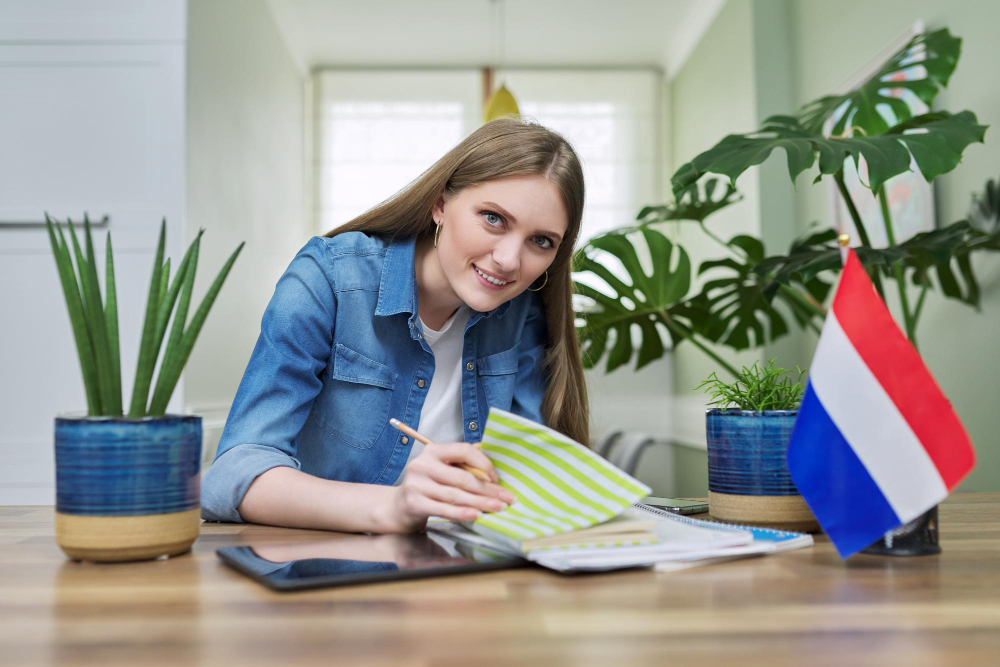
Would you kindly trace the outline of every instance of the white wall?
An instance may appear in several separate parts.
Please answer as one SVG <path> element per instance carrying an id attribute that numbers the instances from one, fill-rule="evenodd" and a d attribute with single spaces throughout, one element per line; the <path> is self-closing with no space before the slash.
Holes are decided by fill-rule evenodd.
<path id="1" fill-rule="evenodd" d="M 204 227 L 194 299 L 199 301 L 230 254 L 242 240 L 246 242 L 211 311 L 185 369 L 187 410 L 203 415 L 206 440 L 205 458 L 211 459 L 227 413 L 260 331 L 260 320 L 277 281 L 299 248 L 316 232 L 305 207 L 306 187 L 306 75 L 296 67 L 264 0 L 200 0 L 189 2 L 187 48 L 187 200 L 186 239 L 191 239 Z"/>
<path id="2" fill-rule="evenodd" d="M 45 211 L 61 219 L 110 216 L 108 226 L 94 229 L 93 237 L 103 292 L 104 243 L 110 231 L 114 248 L 119 317 L 123 403 L 126 409 L 131 398 L 145 303 L 161 219 L 167 219 L 167 254 L 176 257 L 181 247 L 184 188 L 184 44 L 185 4 L 182 0 L 5 0 L 0 8 L 0 269 L 0 504 L 52 504 L 54 500 L 53 420 L 59 413 L 87 411 L 79 362 L 64 299 L 45 226 L 39 224 Z M 167 411 L 179 412 L 183 397 L 183 381 L 176 388 Z"/>
<path id="3" fill-rule="evenodd" d="M 264 1 L 204 0 L 8 0 L 0 5 L 0 142 L 4 153 L 0 178 L 0 360 L 0 504 L 51 504 L 54 499 L 53 418 L 60 413 L 86 410 L 86 399 L 69 321 L 45 226 L 27 223 L 42 221 L 45 210 L 61 218 L 110 215 L 109 226 L 93 230 L 102 284 L 105 236 L 112 233 L 119 304 L 123 403 L 130 401 L 148 283 L 161 219 L 167 218 L 167 253 L 175 266 L 200 227 L 204 228 L 194 298 L 198 304 L 224 262 L 241 240 L 247 242 L 211 312 L 167 410 L 205 415 L 206 456 L 210 456 L 259 331 L 260 318 L 276 282 L 296 251 L 315 233 L 306 215 L 306 76 L 294 64 Z"/>

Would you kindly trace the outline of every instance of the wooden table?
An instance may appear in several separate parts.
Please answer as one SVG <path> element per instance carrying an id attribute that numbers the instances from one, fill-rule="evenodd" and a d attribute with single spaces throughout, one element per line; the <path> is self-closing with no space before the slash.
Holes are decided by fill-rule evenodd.
<path id="1" fill-rule="evenodd" d="M 592 575 L 565 576 L 534 568 L 290 593 L 273 593 L 221 564 L 213 553 L 217 547 L 248 543 L 277 545 L 291 537 L 322 541 L 338 534 L 235 524 L 204 524 L 192 552 L 169 560 L 107 565 L 67 561 L 53 540 L 53 507 L 0 507 L 0 665 L 287 665 L 300 664 L 483 665 L 507 663 L 557 665 L 658 665 L 684 663 L 702 665 L 849 665 L 1000 664 L 1000 493 L 955 494 L 939 508 L 943 554 L 912 558 L 857 556 L 844 563 L 822 535 L 814 548 L 670 573 L 641 570 Z"/>

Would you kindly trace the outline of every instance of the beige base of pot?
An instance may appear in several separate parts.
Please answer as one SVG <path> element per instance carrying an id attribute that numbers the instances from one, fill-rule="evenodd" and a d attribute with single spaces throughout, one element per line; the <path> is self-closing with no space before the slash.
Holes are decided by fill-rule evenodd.
<path id="1" fill-rule="evenodd" d="M 818 532 L 820 527 L 808 506 L 801 496 L 758 496 L 720 493 L 709 491 L 710 516 L 721 521 L 768 527 L 803 532 Z"/>
<path id="2" fill-rule="evenodd" d="M 55 513 L 55 530 L 57 543 L 70 559 L 103 562 L 142 560 L 177 555 L 188 551 L 198 535 L 200 526 L 200 509 L 179 512 L 130 516 L 92 516 Z"/>

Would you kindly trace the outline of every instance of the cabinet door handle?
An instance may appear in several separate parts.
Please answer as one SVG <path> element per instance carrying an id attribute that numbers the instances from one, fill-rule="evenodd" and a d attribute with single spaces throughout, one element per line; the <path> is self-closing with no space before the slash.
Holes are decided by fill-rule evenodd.
<path id="1" fill-rule="evenodd" d="M 0 225 L 6 228 L 19 228 L 45 226 L 46 222 L 44 220 L 40 221 L 27 221 L 5 220 L 0 220 Z M 105 215 L 99 220 L 90 220 L 90 227 L 102 227 L 107 226 L 110 220 L 109 215 Z M 53 222 L 63 222 L 63 221 L 53 217 Z M 74 224 L 84 225 L 82 221 L 78 223 L 74 220 Z"/>

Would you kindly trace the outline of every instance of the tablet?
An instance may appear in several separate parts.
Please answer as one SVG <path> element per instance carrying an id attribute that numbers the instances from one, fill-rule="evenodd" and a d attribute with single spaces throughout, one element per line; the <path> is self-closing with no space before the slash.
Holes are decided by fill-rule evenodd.
<path id="1" fill-rule="evenodd" d="M 420 533 L 408 535 L 355 535 L 333 534 L 325 538 L 291 541 L 268 540 L 246 545 L 218 548 L 215 554 L 228 566 L 273 590 L 287 591 L 479 572 L 519 567 L 528 564 L 524 559 L 483 547 L 469 545 L 439 534 Z"/>

